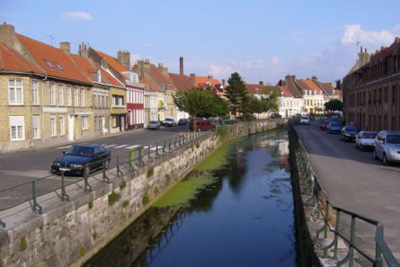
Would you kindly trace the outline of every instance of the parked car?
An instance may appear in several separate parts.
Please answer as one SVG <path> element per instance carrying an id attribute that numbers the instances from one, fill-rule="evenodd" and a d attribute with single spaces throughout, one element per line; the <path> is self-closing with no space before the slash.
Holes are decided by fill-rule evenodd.
<path id="1" fill-rule="evenodd" d="M 320 125 L 320 130 L 327 130 L 328 126 L 331 122 L 330 120 L 323 120 Z"/>
<path id="2" fill-rule="evenodd" d="M 337 122 L 332 122 L 328 125 L 327 132 L 327 133 L 332 134 L 340 134 L 342 128 L 340 124 Z"/>
<path id="3" fill-rule="evenodd" d="M 203 131 L 214 130 L 216 128 L 215 124 L 209 121 L 210 120 L 201 119 L 197 119 L 196 126 L 197 127 L 196 130 L 199 131 Z M 189 126 L 189 128 L 192 132 L 193 130 L 193 124 L 192 122 Z"/>
<path id="4" fill-rule="evenodd" d="M 68 151 L 64 152 L 63 156 L 56 159 L 53 163 L 51 167 L 51 172 L 56 174 L 63 172 L 68 175 L 83 175 L 81 176 L 89 175 L 92 171 L 103 168 L 108 169 L 111 158 L 111 152 L 106 149 L 101 145 L 93 144 L 81 144 L 79 145 L 73 145 Z"/>
<path id="5" fill-rule="evenodd" d="M 153 130 L 157 130 L 161 128 L 161 123 L 157 121 L 150 121 L 147 125 L 147 129 Z"/>
<path id="6" fill-rule="evenodd" d="M 390 163 L 395 162 L 400 163 L 400 131 L 394 132 L 383 130 L 378 133 L 375 139 L 374 144 L 374 152 L 373 154 L 375 159 L 381 159 L 386 166 Z"/>
<path id="7" fill-rule="evenodd" d="M 306 116 L 302 116 L 300 119 L 300 124 L 309 125 L 310 125 L 310 117 Z"/>
<path id="8" fill-rule="evenodd" d="M 224 118 L 226 119 L 222 119 L 221 122 L 222 125 L 227 124 L 236 124 L 238 121 L 234 118 L 228 119 Z"/>
<path id="9" fill-rule="evenodd" d="M 357 134 L 359 130 L 358 129 L 355 125 L 348 125 L 344 127 L 343 127 L 341 131 L 341 139 L 346 142 L 349 141 L 355 141 L 356 137 Z"/>
<path id="10" fill-rule="evenodd" d="M 295 113 L 297 114 L 294 114 L 292 118 L 301 118 L 301 114 L 299 113 Z"/>
<path id="11" fill-rule="evenodd" d="M 183 118 L 179 120 L 178 123 L 179 126 L 186 125 L 187 125 L 188 121 L 186 118 Z"/>
<path id="12" fill-rule="evenodd" d="M 175 122 L 174 118 L 168 117 L 163 121 L 163 125 L 167 127 L 169 127 L 176 126 L 176 122 Z"/>
<path id="13" fill-rule="evenodd" d="M 271 119 L 279 118 L 283 118 L 281 117 L 283 116 L 278 113 L 272 113 L 270 116 Z"/>
<path id="14" fill-rule="evenodd" d="M 373 150 L 374 146 L 374 142 L 377 134 L 377 132 L 367 131 L 360 131 L 356 136 L 356 148 L 360 148 L 363 151 L 369 149 Z"/>

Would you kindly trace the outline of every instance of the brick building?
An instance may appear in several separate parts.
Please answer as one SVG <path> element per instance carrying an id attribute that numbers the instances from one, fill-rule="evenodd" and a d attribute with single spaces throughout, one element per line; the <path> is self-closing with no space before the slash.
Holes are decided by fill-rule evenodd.
<path id="1" fill-rule="evenodd" d="M 359 128 L 367 130 L 400 130 L 400 38 L 396 38 L 393 44 L 388 47 L 384 47 L 372 54 L 368 54 L 366 50 L 361 49 L 357 63 L 343 79 L 344 107 L 344 113 L 346 122 L 351 122 L 356 124 Z"/>

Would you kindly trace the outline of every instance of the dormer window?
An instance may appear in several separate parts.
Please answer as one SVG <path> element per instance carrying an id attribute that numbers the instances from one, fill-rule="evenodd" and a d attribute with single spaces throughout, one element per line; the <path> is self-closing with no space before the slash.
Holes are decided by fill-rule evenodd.
<path id="1" fill-rule="evenodd" d="M 44 58 L 45 63 L 52 69 L 54 69 L 54 67 L 49 60 L 45 59 Z"/>
<path id="2" fill-rule="evenodd" d="M 64 70 L 58 62 L 54 62 L 57 67 L 60 71 L 64 71 Z"/>

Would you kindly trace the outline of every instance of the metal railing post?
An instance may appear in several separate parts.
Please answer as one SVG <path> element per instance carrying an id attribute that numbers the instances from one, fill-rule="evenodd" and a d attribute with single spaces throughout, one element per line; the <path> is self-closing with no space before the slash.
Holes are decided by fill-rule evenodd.
<path id="1" fill-rule="evenodd" d="M 91 192 L 92 190 L 92 188 L 88 181 L 89 173 L 88 171 L 87 173 L 85 173 L 83 177 L 84 179 L 84 184 L 85 192 Z"/>
<path id="2" fill-rule="evenodd" d="M 143 158 L 144 154 L 143 156 L 144 149 L 145 148 L 141 147 L 139 149 L 139 166 L 144 166 L 144 162 Z"/>
<path id="3" fill-rule="evenodd" d="M 317 230 L 316 235 L 317 238 L 319 238 L 319 234 L 322 232 L 324 232 L 324 236 L 325 240 L 327 238 L 327 234 L 329 225 L 329 204 L 327 200 L 325 200 L 325 210 L 324 223 L 321 229 Z"/>
<path id="4" fill-rule="evenodd" d="M 159 153 L 158 152 L 159 148 L 158 150 L 159 143 L 157 141 L 156 146 L 156 152 L 155 150 L 156 155 L 156 159 L 159 159 L 160 157 Z"/>
<path id="5" fill-rule="evenodd" d="M 38 203 L 36 197 L 36 186 L 35 181 L 32 181 L 32 203 L 31 207 L 34 213 L 42 214 L 42 208 Z"/>
<path id="6" fill-rule="evenodd" d="M 135 151 L 137 150 L 130 150 L 129 153 L 129 171 L 132 172 L 135 170 L 134 162 L 135 160 Z"/>
<path id="7" fill-rule="evenodd" d="M 353 213 L 351 220 L 351 230 L 350 234 L 349 251 L 345 258 L 337 263 L 337 266 L 341 266 L 345 264 L 347 261 L 349 267 L 353 267 L 354 265 L 354 256 L 355 238 L 356 219 L 356 218 L 354 214 Z"/>
<path id="8" fill-rule="evenodd" d="M 324 249 L 324 257 L 326 257 L 328 256 L 328 252 L 329 248 L 334 247 L 334 258 L 337 258 L 338 242 L 340 222 L 340 210 L 338 210 L 336 216 L 336 223 L 335 227 L 334 236 L 333 242 L 326 247 Z"/>
<path id="9" fill-rule="evenodd" d="M 106 173 L 106 161 L 103 161 L 102 175 L 103 181 L 103 182 L 108 183 L 110 182 L 109 178 Z"/>
<path id="10" fill-rule="evenodd" d="M 154 161 L 153 160 L 151 156 L 151 145 L 148 145 L 148 150 L 147 148 L 148 152 L 148 161 L 150 162 Z"/>
<path id="11" fill-rule="evenodd" d="M 61 174 L 61 200 L 64 201 L 69 201 L 69 196 L 66 192 L 65 185 L 65 178 L 64 171 L 62 171 Z"/>
<path id="12" fill-rule="evenodd" d="M 119 155 L 117 155 L 117 176 L 119 177 L 123 175 L 122 171 L 120 169 L 119 159 Z"/>
<path id="13" fill-rule="evenodd" d="M 167 142 L 165 139 L 163 146 L 163 155 L 166 155 L 167 154 L 166 150 Z"/>

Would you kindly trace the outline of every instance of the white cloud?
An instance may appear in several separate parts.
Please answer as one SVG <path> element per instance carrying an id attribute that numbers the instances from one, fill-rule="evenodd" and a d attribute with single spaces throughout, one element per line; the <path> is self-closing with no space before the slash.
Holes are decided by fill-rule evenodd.
<path id="1" fill-rule="evenodd" d="M 210 73 L 215 76 L 224 76 L 224 77 L 228 76 L 232 73 L 234 72 L 233 67 L 229 65 L 211 65 L 210 69 Z"/>
<path id="2" fill-rule="evenodd" d="M 351 25 L 346 26 L 343 36 L 341 41 L 343 45 L 354 45 L 358 42 L 363 46 L 369 47 L 375 49 L 381 46 L 385 46 L 389 45 L 393 42 L 396 35 L 400 30 L 400 26 L 397 26 L 390 30 L 372 31 L 368 31 L 363 29 L 361 25 L 357 24 Z"/>
<path id="3" fill-rule="evenodd" d="M 86 12 L 80 11 L 76 11 L 72 12 L 68 12 L 61 14 L 61 17 L 65 20 L 76 21 L 81 20 L 92 21 L 93 19 L 91 14 Z"/>

